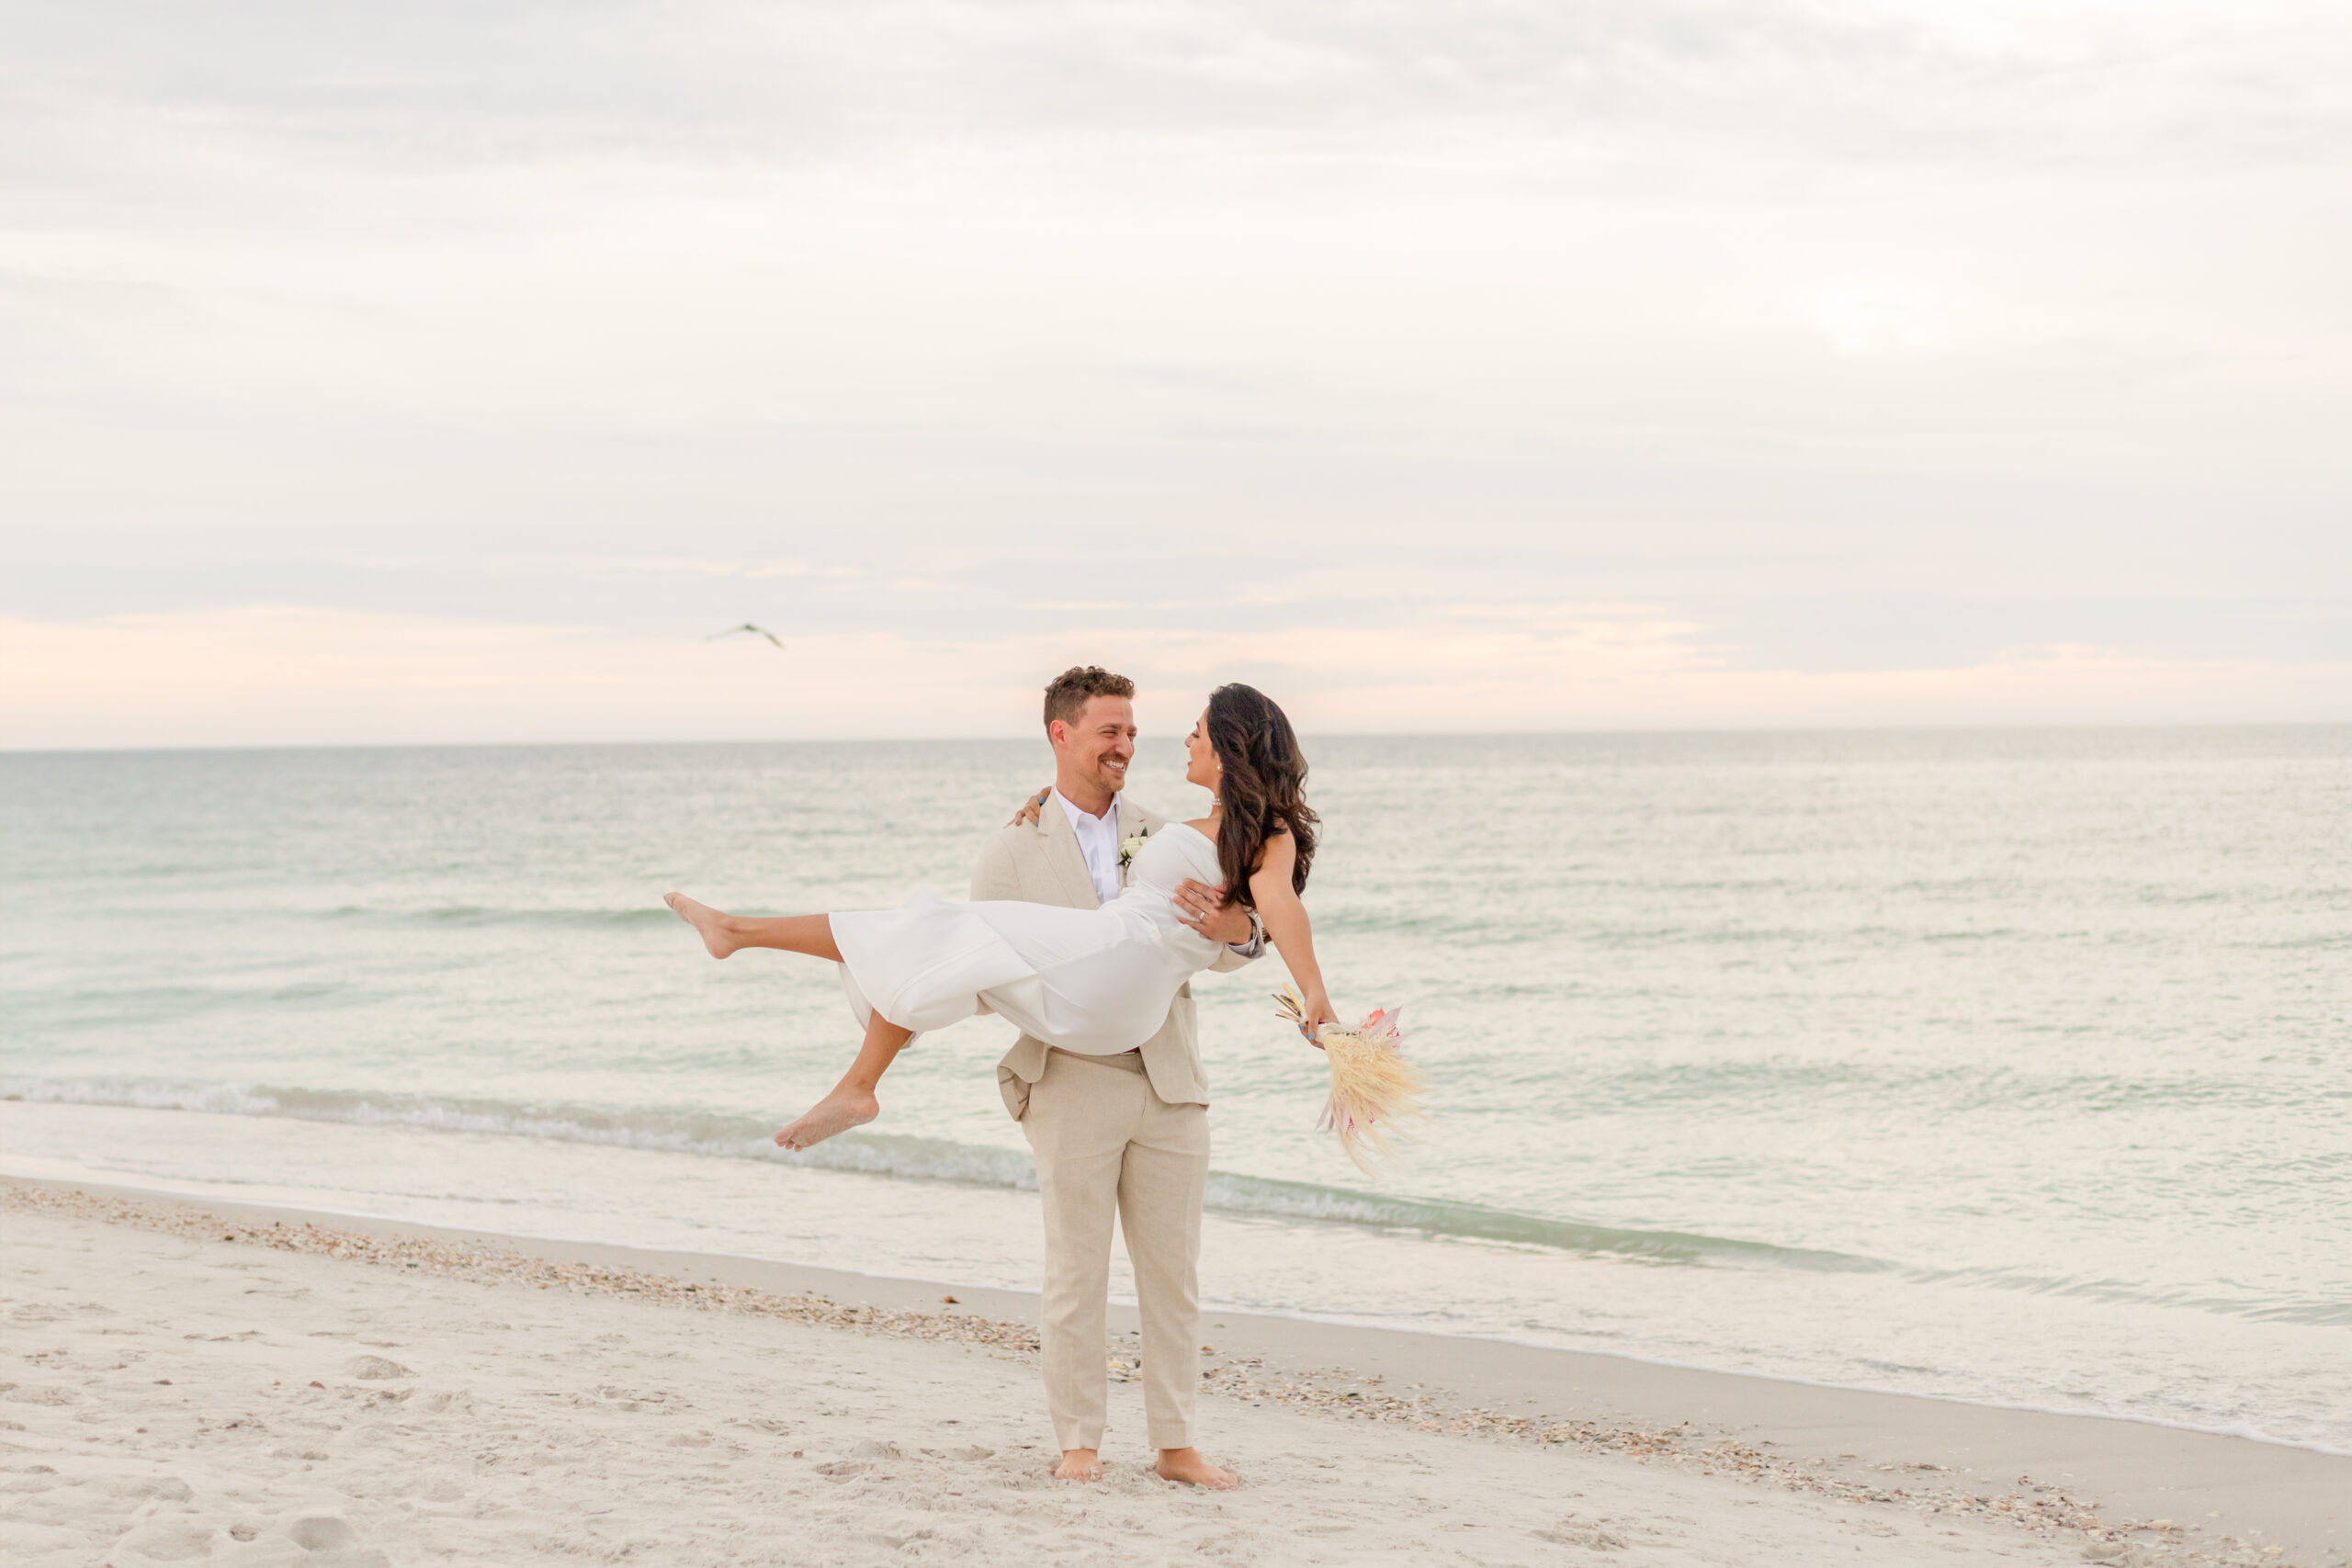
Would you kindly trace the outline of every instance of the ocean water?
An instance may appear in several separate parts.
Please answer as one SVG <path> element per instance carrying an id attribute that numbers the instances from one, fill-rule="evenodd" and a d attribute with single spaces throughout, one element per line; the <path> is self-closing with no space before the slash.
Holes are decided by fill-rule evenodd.
<path id="1" fill-rule="evenodd" d="M 1278 959 L 1196 986 L 1216 1107 L 1204 1290 L 1214 1303 L 2004 1404 L 2109 1414 L 2352 1452 L 2352 728 L 1879 734 L 1325 739 L 1309 745 L 1328 837 L 1307 898 L 1341 1010 L 1398 1005 L 1434 1087 L 1418 1142 L 1370 1179 L 1315 1132 L 1321 1060 L 1272 1016 Z M 1039 1247 L 1030 1158 L 993 1086 L 1006 1027 L 980 1019 L 926 1038 L 890 1076 L 876 1126 L 793 1157 L 766 1136 L 832 1083 L 855 1033 L 830 968 L 769 953 L 713 964 L 657 899 L 673 886 L 744 910 L 888 907 L 920 884 L 959 897 L 979 840 L 1050 773 L 1041 743 L 899 743 L 0 755 L 0 1168 L 509 1230 L 696 1248 L 967 1283 L 1034 1287 Z M 1172 742 L 1146 742 L 1130 789 L 1162 809 L 1198 811 Z"/>

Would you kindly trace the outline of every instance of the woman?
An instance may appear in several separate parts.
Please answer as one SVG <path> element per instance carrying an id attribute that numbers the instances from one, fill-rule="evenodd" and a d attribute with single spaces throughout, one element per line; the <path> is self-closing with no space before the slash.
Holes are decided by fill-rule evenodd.
<path id="1" fill-rule="evenodd" d="M 1015 902 L 944 903 L 924 893 L 897 910 L 766 918 L 729 916 L 673 891 L 664 901 L 699 931 L 714 958 L 754 946 L 804 953 L 840 963 L 852 1005 L 866 1027 L 862 1049 L 845 1077 L 815 1108 L 776 1134 L 777 1144 L 798 1150 L 876 1118 L 878 1078 L 914 1035 L 988 1009 L 1051 1045 L 1080 1055 L 1112 1055 L 1138 1047 L 1162 1025 L 1178 987 L 1217 956 L 1217 944 L 1180 922 L 1170 896 L 1186 877 L 1218 886 L 1256 912 L 1306 998 L 1306 1029 L 1335 1020 L 1314 954 L 1309 919 L 1299 899 L 1315 853 L 1317 817 L 1302 796 L 1306 766 L 1289 722 L 1277 705 L 1251 687 L 1233 683 L 1216 689 L 1188 739 L 1187 781 L 1210 790 L 1209 816 L 1167 826 L 1136 851 L 1123 892 L 1097 910 Z"/>

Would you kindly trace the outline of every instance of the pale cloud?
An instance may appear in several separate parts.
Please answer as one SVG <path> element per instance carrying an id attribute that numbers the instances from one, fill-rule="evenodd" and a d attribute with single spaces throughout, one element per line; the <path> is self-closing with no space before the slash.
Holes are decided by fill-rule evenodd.
<path id="1" fill-rule="evenodd" d="M 854 732 L 860 698 L 746 696 L 688 646 L 717 625 L 776 624 L 821 680 L 923 690 L 940 733 L 1026 725 L 1027 692 L 1057 659 L 1112 656 L 1192 683 L 1251 670 L 1292 682 L 1338 728 L 2352 716 L 2352 476 L 2335 454 L 2351 384 L 2352 17 L 2319 0 L 1581 0 L 1577 3 L 819 3 L 184 6 L 98 0 L 17 16 L 0 78 L 0 608 L 39 660 L 0 671 L 15 735 L 400 738 Z M 128 672 L 175 637 L 192 650 L 161 705 Z M 379 695 L 336 705 L 290 662 Z M 358 626 L 400 659 L 336 650 Z M 79 685 L 68 645 L 118 675 Z"/>
<path id="2" fill-rule="evenodd" d="M 0 692 L 0 743 L 16 748 L 661 739 L 695 739 L 906 733 L 887 710 L 905 712 L 902 693 L 933 694 L 921 712 L 944 733 L 983 733 L 1004 723 L 1004 694 L 971 679 L 969 665 L 884 633 L 795 638 L 784 653 L 757 638 L 650 640 L 598 635 L 577 627 L 469 623 L 422 617 L 262 606 L 98 619 L 67 626 L 0 621 L 0 662 L 11 674 Z"/>

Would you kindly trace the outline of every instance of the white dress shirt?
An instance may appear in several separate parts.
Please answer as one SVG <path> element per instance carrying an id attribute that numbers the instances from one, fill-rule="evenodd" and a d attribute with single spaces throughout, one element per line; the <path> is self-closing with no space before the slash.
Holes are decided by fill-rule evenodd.
<path id="1" fill-rule="evenodd" d="M 1084 811 L 1056 788 L 1052 796 L 1066 815 L 1077 838 L 1091 883 L 1101 903 L 1111 903 L 1121 891 L 1120 843 L 1115 796 L 1108 812 L 1099 818 Z M 1235 953 L 1253 958 L 1261 951 L 1262 938 L 1254 932 L 1250 942 L 1230 944 Z"/>
<path id="2" fill-rule="evenodd" d="M 1054 797 L 1066 815 L 1077 837 L 1091 883 L 1101 903 L 1108 904 L 1117 897 L 1120 890 L 1119 840 L 1115 796 L 1106 814 L 1098 818 L 1081 809 L 1056 788 Z"/>

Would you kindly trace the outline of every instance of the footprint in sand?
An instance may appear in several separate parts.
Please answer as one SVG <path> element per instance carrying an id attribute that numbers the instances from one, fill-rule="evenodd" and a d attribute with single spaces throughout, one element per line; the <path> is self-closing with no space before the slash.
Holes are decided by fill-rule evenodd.
<path id="1" fill-rule="evenodd" d="M 13 1383 L 0 1384 L 0 1393 L 12 1403 L 52 1406 L 67 1405 L 75 1403 L 77 1397 L 72 1391 L 60 1387 L 21 1387 Z"/>
<path id="2" fill-rule="evenodd" d="M 175 1521 L 144 1524 L 118 1540 L 103 1562 L 111 1568 L 146 1568 L 151 1563 L 198 1560 L 211 1555 L 214 1532 L 209 1526 Z"/>
<path id="3" fill-rule="evenodd" d="M 1606 1551 L 1623 1550 L 1627 1544 L 1624 1540 L 1595 1525 L 1585 1523 L 1571 1516 L 1562 1519 L 1550 1529 L 1540 1529 L 1531 1532 L 1538 1539 L 1559 1544 L 1579 1546 L 1592 1551 Z"/>
<path id="4" fill-rule="evenodd" d="M 273 1539 L 285 1541 L 300 1550 L 301 1568 L 390 1568 L 390 1559 L 383 1551 L 365 1546 L 360 1531 L 345 1518 L 333 1515 L 311 1515 L 297 1517 L 277 1527 L 254 1532 L 254 1537 L 242 1534 L 251 1525 L 243 1525 L 232 1532 L 240 1540 L 260 1539 L 260 1555 L 253 1560 L 277 1562 L 282 1548 L 273 1549 Z M 238 1553 L 240 1561 L 248 1554 Z"/>
<path id="5" fill-rule="evenodd" d="M 288 1538 L 307 1551 L 315 1551 L 344 1549 L 357 1544 L 357 1533 L 346 1519 L 332 1516 L 315 1516 L 297 1519 L 286 1529 Z"/>
<path id="6" fill-rule="evenodd" d="M 347 1374 L 363 1381 L 384 1381 L 413 1378 L 415 1373 L 397 1362 L 378 1356 L 359 1356 L 345 1363 Z"/>
<path id="7" fill-rule="evenodd" d="M 194 1492 L 187 1483 L 177 1476 L 107 1477 L 96 1483 L 107 1495 L 129 1502 L 153 1500 L 169 1503 L 187 1503 L 193 1499 Z"/>

